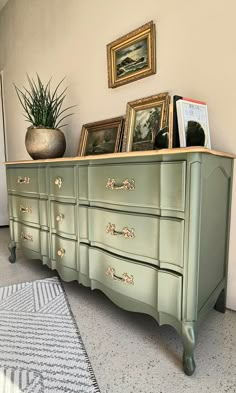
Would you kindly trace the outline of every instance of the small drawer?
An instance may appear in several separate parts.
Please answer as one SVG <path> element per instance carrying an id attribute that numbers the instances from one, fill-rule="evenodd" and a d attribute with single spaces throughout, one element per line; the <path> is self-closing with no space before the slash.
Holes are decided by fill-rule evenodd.
<path id="1" fill-rule="evenodd" d="M 38 170 L 37 168 L 22 167 L 20 168 L 7 168 L 7 176 L 8 190 L 11 191 L 22 193 L 38 194 L 39 193 Z"/>
<path id="2" fill-rule="evenodd" d="M 75 172 L 75 167 L 51 167 L 49 171 L 50 172 L 49 176 L 50 186 L 50 195 L 56 197 L 67 198 L 71 198 L 75 199 L 76 195 L 75 177 L 74 170 Z"/>
<path id="3" fill-rule="evenodd" d="M 89 250 L 89 276 L 91 280 L 94 280 L 99 282 L 108 288 L 123 295 L 149 305 L 156 309 L 157 307 L 157 269 L 137 263 L 133 263 L 121 258 L 115 257 L 105 252 L 91 248 Z"/>
<path id="4" fill-rule="evenodd" d="M 51 203 L 51 219 L 52 231 L 57 233 L 61 233 L 67 235 L 76 235 L 76 222 L 75 205 L 69 204 L 58 203 L 54 201 L 52 202 Z"/>
<path id="5" fill-rule="evenodd" d="M 21 221 L 38 224 L 40 223 L 39 212 L 39 200 L 34 198 L 21 197 L 17 196 L 12 196 L 11 200 L 12 202 L 12 207 L 13 217 Z"/>
<path id="6" fill-rule="evenodd" d="M 185 205 L 185 187 L 186 165 L 185 161 L 179 162 L 160 162 L 141 164 L 133 164 L 111 165 L 107 166 L 99 165 L 89 167 L 89 199 L 93 204 L 100 203 L 100 206 L 107 204 L 146 208 L 158 210 L 162 209 L 178 211 L 184 211 Z"/>
<path id="7" fill-rule="evenodd" d="M 76 249 L 77 243 L 74 241 L 61 238 L 55 235 L 52 235 L 52 259 L 56 261 L 57 263 L 70 268 L 73 269 L 77 270 L 77 260 L 76 256 L 77 254 Z"/>
<path id="8" fill-rule="evenodd" d="M 14 233 L 14 237 L 15 241 L 21 244 L 21 246 L 33 251 L 38 252 L 40 252 L 40 230 L 36 228 L 34 228 L 24 225 L 20 223 L 14 222 L 13 227 Z"/>

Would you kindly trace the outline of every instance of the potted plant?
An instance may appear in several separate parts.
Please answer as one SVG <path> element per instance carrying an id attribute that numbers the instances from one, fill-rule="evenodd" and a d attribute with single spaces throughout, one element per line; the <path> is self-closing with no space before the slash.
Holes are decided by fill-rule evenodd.
<path id="1" fill-rule="evenodd" d="M 65 94 L 66 88 L 59 94 L 59 88 L 64 80 L 63 78 L 53 91 L 50 86 L 51 78 L 45 86 L 43 83 L 37 73 L 37 77 L 36 81 L 28 76 L 29 88 L 23 87 L 22 91 L 15 85 L 16 92 L 20 102 L 25 112 L 26 121 L 32 124 L 28 127 L 25 138 L 25 142 L 26 148 L 30 156 L 34 159 L 41 159 L 63 157 L 66 147 L 66 142 L 64 134 L 58 127 L 61 128 L 67 124 L 61 124 L 64 119 L 73 114 L 71 113 L 65 114 L 72 106 L 62 110 L 62 105 L 66 95 Z"/>

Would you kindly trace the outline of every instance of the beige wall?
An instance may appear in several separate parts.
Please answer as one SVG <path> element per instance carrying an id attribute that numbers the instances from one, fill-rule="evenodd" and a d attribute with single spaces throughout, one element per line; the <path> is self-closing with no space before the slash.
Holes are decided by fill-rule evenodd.
<path id="1" fill-rule="evenodd" d="M 206 101 L 208 106 L 212 148 L 236 153 L 235 115 L 236 91 L 236 26 L 235 22 L 236 6 L 235 0 L 227 0 L 227 8 L 221 0 L 169 0 L 128 0 L 9 0 L 0 14 L 0 68 L 4 68 L 5 78 L 5 101 L 9 160 L 15 160 L 29 158 L 24 145 L 24 139 L 26 127 L 14 89 L 13 82 L 21 87 L 26 81 L 26 72 L 33 76 L 37 71 L 45 82 L 52 76 L 55 83 L 65 76 L 68 87 L 67 105 L 78 104 L 75 114 L 65 132 L 67 140 L 66 156 L 76 155 L 81 127 L 83 123 L 90 122 L 124 114 L 128 101 L 166 91 Z M 107 88 L 106 44 L 151 20 L 155 21 L 157 32 L 157 74 L 112 90 Z M 236 233 L 235 205 L 233 205 L 230 257 L 230 282 L 228 305 L 236 309 L 236 295 L 233 291 L 236 286 L 236 249 L 233 243 Z"/>

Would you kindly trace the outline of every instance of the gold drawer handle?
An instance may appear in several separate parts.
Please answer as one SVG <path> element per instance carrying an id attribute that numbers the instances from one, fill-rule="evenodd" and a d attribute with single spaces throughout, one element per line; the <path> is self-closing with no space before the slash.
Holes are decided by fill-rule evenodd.
<path id="1" fill-rule="evenodd" d="M 62 223 L 64 219 L 64 214 L 60 213 L 56 216 L 56 220 L 58 223 Z"/>
<path id="2" fill-rule="evenodd" d="M 117 276 L 115 273 L 115 269 L 110 266 L 108 266 L 105 273 L 109 276 L 114 280 L 116 280 L 124 282 L 124 283 L 134 285 L 134 276 L 132 275 L 129 276 L 127 273 L 123 273 L 121 277 Z"/>
<path id="3" fill-rule="evenodd" d="M 21 205 L 20 204 L 20 208 L 19 209 L 21 213 L 27 213 L 31 214 L 32 212 L 32 208 L 30 207 L 26 207 L 26 208 Z"/>
<path id="4" fill-rule="evenodd" d="M 54 184 L 55 183 L 56 186 L 57 184 L 58 188 L 61 188 L 62 186 L 62 178 L 61 177 L 57 177 L 55 180 Z"/>
<path id="5" fill-rule="evenodd" d="M 31 241 L 32 243 L 33 239 L 33 236 L 31 235 L 26 235 L 23 231 L 21 234 L 21 239 L 23 239 L 25 241 Z"/>
<path id="6" fill-rule="evenodd" d="M 131 239 L 135 237 L 135 233 L 133 227 L 132 229 L 128 229 L 128 227 L 125 227 L 121 230 L 123 231 L 116 231 L 116 227 L 115 224 L 109 223 L 108 223 L 106 227 L 106 232 L 111 234 L 112 235 L 120 235 L 127 239 Z"/>
<path id="7" fill-rule="evenodd" d="M 131 191 L 135 189 L 135 180 L 133 179 L 131 180 L 127 179 L 123 180 L 122 185 L 116 185 L 116 180 L 111 178 L 108 178 L 106 185 L 107 190 L 108 189 L 115 190 L 124 190 Z"/>
<path id="8" fill-rule="evenodd" d="M 20 184 L 29 184 L 30 182 L 30 178 L 28 177 L 24 177 L 18 176 L 18 178 L 17 183 Z"/>
<path id="9" fill-rule="evenodd" d="M 57 255 L 61 257 L 62 259 L 65 254 L 65 249 L 61 248 L 57 251 Z"/>

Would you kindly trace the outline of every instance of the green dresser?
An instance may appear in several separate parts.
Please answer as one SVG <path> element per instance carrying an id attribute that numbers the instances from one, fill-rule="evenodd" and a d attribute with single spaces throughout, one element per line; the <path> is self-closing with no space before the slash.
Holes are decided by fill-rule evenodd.
<path id="1" fill-rule="evenodd" d="M 10 262 L 16 262 L 16 247 L 21 247 L 27 257 L 40 260 L 51 268 L 56 269 L 64 281 L 76 280 L 83 285 L 102 290 L 116 305 L 128 310 L 150 314 L 160 325 L 169 324 L 177 330 L 183 340 L 183 368 L 186 375 L 192 375 L 195 369 L 194 350 L 199 323 L 212 307 L 224 313 L 227 283 L 227 268 L 233 161 L 232 155 L 201 148 L 166 149 L 166 150 L 71 158 L 7 163 L 7 172 L 10 224 Z"/>

